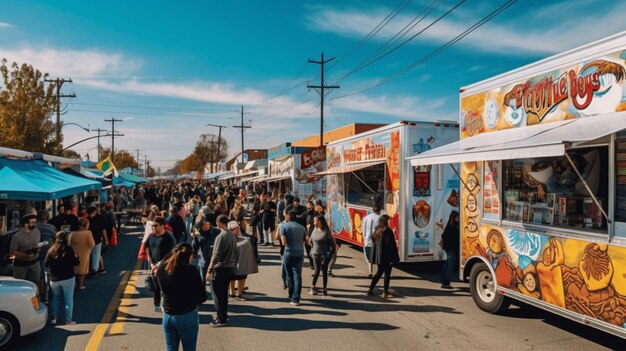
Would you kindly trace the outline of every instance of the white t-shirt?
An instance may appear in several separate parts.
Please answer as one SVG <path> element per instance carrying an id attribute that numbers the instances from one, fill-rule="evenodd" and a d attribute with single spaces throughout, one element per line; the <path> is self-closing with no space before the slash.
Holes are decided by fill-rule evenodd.
<path id="1" fill-rule="evenodd" d="M 373 236 L 375 228 L 378 223 L 380 214 L 372 213 L 365 217 L 362 221 L 362 230 L 364 241 L 364 247 L 373 247 Z"/>

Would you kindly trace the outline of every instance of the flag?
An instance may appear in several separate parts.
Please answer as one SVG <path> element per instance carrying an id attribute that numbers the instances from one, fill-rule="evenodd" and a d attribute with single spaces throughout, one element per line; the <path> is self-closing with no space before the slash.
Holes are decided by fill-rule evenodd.
<path id="1" fill-rule="evenodd" d="M 107 176 L 108 175 L 113 174 L 118 177 L 118 173 L 116 168 L 112 161 L 111 162 L 110 156 L 106 156 L 108 157 L 106 158 L 97 164 L 96 167 L 97 169 L 103 172 L 103 176 Z"/>

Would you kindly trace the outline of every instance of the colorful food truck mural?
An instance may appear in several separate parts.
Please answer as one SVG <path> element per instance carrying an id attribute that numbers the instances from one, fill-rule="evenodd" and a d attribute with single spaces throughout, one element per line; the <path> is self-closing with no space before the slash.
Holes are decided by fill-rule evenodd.
<path id="1" fill-rule="evenodd" d="M 438 145 L 444 145 L 458 139 L 458 125 L 453 122 L 399 122 L 327 144 L 327 170 L 317 174 L 326 176 L 327 205 L 330 225 L 335 237 L 352 244 L 363 245 L 363 235 L 360 221 L 372 211 L 373 203 L 378 203 L 386 214 L 391 217 L 390 225 L 395 234 L 401 259 L 407 261 L 439 260 L 445 258 L 445 254 L 437 244 L 452 211 L 458 211 L 458 194 L 461 183 L 451 170 L 440 167 L 411 167 L 405 158 L 428 150 Z"/>
<path id="2" fill-rule="evenodd" d="M 504 310 L 512 299 L 517 299 L 626 338 L 626 90 L 626 32 L 461 89 L 461 141 L 411 158 L 413 166 L 444 164 L 452 159 L 461 162 L 461 276 L 470 280 L 470 290 L 474 300 L 481 309 L 492 313 Z"/>

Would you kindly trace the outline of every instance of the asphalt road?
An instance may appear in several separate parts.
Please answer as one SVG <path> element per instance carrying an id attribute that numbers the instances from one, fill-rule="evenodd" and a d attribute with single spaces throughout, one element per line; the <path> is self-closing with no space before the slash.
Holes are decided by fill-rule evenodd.
<path id="1" fill-rule="evenodd" d="M 301 306 L 290 306 L 280 279 L 278 248 L 261 247 L 262 263 L 259 273 L 249 277 L 246 294 L 248 301 L 232 301 L 230 305 L 230 323 L 229 327 L 214 329 L 208 325 L 214 310 L 210 300 L 200 307 L 200 331 L 198 341 L 198 350 L 279 350 L 296 348 L 302 350 L 336 349 L 387 350 L 454 350 L 617 350 L 626 348 L 624 340 L 530 306 L 514 306 L 503 315 L 490 315 L 479 310 L 473 303 L 466 283 L 453 282 L 454 290 L 441 290 L 438 281 L 439 263 L 404 265 L 393 271 L 391 286 L 397 297 L 385 300 L 377 296 L 365 296 L 369 280 L 361 251 L 344 245 L 340 250 L 334 278 L 329 279 L 329 297 L 309 296 L 304 288 Z M 75 315 L 78 325 L 50 327 L 20 340 L 15 350 L 163 350 L 165 346 L 160 324 L 162 315 L 153 311 L 151 295 L 144 287 L 145 270 L 134 270 L 140 235 L 132 232 L 120 237 L 119 247 L 106 253 L 107 274 L 87 281 L 87 289 L 75 294 Z M 305 262 L 304 284 L 307 288 L 311 281 L 311 272 Z"/>

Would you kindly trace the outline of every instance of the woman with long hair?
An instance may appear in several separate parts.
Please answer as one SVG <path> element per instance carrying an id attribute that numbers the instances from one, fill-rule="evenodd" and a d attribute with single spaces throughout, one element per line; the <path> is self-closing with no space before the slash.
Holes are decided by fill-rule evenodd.
<path id="1" fill-rule="evenodd" d="M 49 250 L 45 258 L 45 266 L 50 268 L 50 284 L 53 295 L 51 310 L 51 324 L 56 324 L 60 305 L 62 300 L 64 301 L 65 320 L 65 324 L 77 324 L 73 319 L 73 296 L 75 284 L 75 278 L 74 267 L 79 264 L 79 259 L 72 248 L 68 243 L 68 233 L 61 231 L 56 234 L 56 238 L 54 243 Z"/>
<path id="2" fill-rule="evenodd" d="M 79 290 L 85 289 L 84 282 L 85 277 L 89 270 L 89 263 L 91 250 L 96 245 L 92 234 L 89 228 L 89 220 L 85 218 L 81 218 L 78 222 L 79 226 L 79 230 L 71 233 L 69 237 L 68 244 L 78 256 L 80 262 L 79 265 L 74 267 L 74 271 L 77 277 L 78 286 L 76 288 Z"/>
<path id="3" fill-rule="evenodd" d="M 390 217 L 387 215 L 381 215 L 375 228 L 373 236 L 372 264 L 377 264 L 378 269 L 375 275 L 373 276 L 367 295 L 373 295 L 375 287 L 384 273 L 384 288 L 382 296 L 384 298 L 394 297 L 389 292 L 389 286 L 392 268 L 393 264 L 399 262 L 399 257 L 395 241 L 394 234 L 389 225 L 389 221 Z"/>
<path id="4" fill-rule="evenodd" d="M 312 230 L 310 238 L 311 250 L 311 254 L 313 258 L 314 268 L 314 275 L 310 292 L 311 295 L 316 295 L 318 292 L 316 285 L 321 270 L 323 281 L 323 288 L 322 292 L 323 296 L 327 296 L 328 267 L 333 254 L 337 249 L 337 245 L 332 235 L 324 216 L 318 215 L 313 218 L 314 229 Z"/>
<path id="5" fill-rule="evenodd" d="M 178 350 L 181 343 L 184 351 L 196 350 L 199 322 L 197 307 L 207 299 L 207 295 L 199 273 L 195 265 L 191 265 L 192 251 L 191 245 L 187 243 L 181 243 L 176 246 L 164 263 L 159 265 L 156 272 L 156 280 L 159 285 L 162 296 L 163 315 L 162 326 L 167 348 L 167 351 Z"/>

